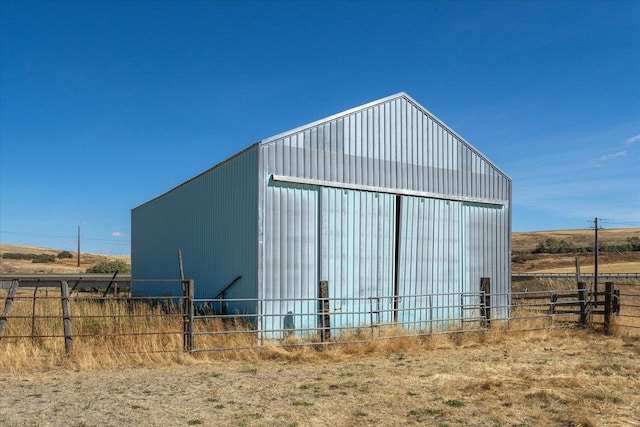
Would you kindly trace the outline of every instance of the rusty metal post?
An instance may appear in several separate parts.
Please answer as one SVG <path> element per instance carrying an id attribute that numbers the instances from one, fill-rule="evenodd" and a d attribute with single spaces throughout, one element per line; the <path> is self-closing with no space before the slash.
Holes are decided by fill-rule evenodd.
<path id="1" fill-rule="evenodd" d="M 327 340 L 331 338 L 330 319 L 329 291 L 328 286 L 328 281 L 319 281 L 318 299 L 319 298 L 318 304 L 319 320 L 320 338 L 321 342 L 325 342 Z"/>
<path id="2" fill-rule="evenodd" d="M 194 318 L 194 280 L 182 280 L 183 296 L 183 347 L 185 352 L 192 353 L 194 348 L 194 328 L 193 324 Z"/>
<path id="3" fill-rule="evenodd" d="M 480 279 L 480 298 L 481 310 L 484 317 L 483 326 L 489 329 L 491 320 L 491 306 L 490 283 L 490 278 L 485 277 Z"/>

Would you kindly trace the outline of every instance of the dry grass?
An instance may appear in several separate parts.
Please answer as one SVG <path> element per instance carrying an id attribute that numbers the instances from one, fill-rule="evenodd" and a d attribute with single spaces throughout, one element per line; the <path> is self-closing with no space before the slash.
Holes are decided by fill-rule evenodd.
<path id="1" fill-rule="evenodd" d="M 72 314 L 125 316 L 118 320 L 99 318 L 73 319 L 74 334 L 91 335 L 74 339 L 74 353 L 65 355 L 63 338 L 32 340 L 0 340 L 0 425 L 104 426 L 109 425 L 205 425 L 242 426 L 363 425 L 594 426 L 634 426 L 640 419 L 640 341 L 614 319 L 613 336 L 606 336 L 588 329 L 542 330 L 531 332 L 505 332 L 497 329 L 481 333 L 385 338 L 387 334 L 401 335 L 401 331 L 391 330 L 374 341 L 325 346 L 298 346 L 293 338 L 290 347 L 266 344 L 263 348 L 187 355 L 181 352 L 183 336 L 179 333 L 119 337 L 115 334 L 148 331 L 181 332 L 182 319 L 164 315 L 160 308 L 110 302 L 72 306 Z M 40 334 L 62 334 L 59 298 L 36 304 L 38 315 L 50 314 L 53 319 L 38 321 L 34 329 Z M 257 343 L 254 334 L 201 336 L 199 346 L 252 346 Z M 27 318 L 10 324 L 5 334 L 31 334 L 31 299 L 15 303 L 12 315 L 23 313 Z M 576 287 L 574 281 L 562 283 L 548 281 L 537 284 L 542 289 L 564 289 Z M 212 321 L 197 328 L 242 330 L 242 325 L 225 325 Z M 530 319 L 511 328 L 547 326 L 547 319 Z M 345 338 L 359 341 L 366 332 L 354 330 Z M 627 318 L 623 320 L 640 327 L 639 318 Z"/>
<path id="2" fill-rule="evenodd" d="M 188 359 L 182 352 L 182 318 L 175 309 L 168 311 L 160 305 L 153 306 L 141 301 L 108 299 L 82 299 L 72 300 L 71 308 L 72 320 L 73 352 L 67 356 L 65 348 L 60 292 L 51 290 L 37 292 L 39 296 L 34 300 L 32 290 L 19 290 L 15 300 L 3 336 L 27 338 L 3 338 L 0 342 L 0 370 L 47 368 L 63 366 L 77 368 L 95 368 L 123 365 L 158 365 L 175 362 L 182 363 Z"/>
<path id="3" fill-rule="evenodd" d="M 599 263 L 599 273 L 635 273 L 640 272 L 640 261 L 631 261 L 627 262 L 611 262 L 603 264 Z M 542 269 L 536 270 L 536 273 L 575 273 L 575 266 L 568 266 L 566 267 L 559 267 Z M 586 274 L 594 274 L 594 264 L 588 264 L 586 265 L 581 265 L 581 273 Z"/>
<path id="4" fill-rule="evenodd" d="M 514 232 L 512 235 L 512 246 L 515 251 L 530 251 L 536 248 L 540 243 L 549 238 L 575 243 L 578 247 L 589 247 L 593 245 L 594 237 L 594 231 L 589 229 L 578 229 L 576 230 L 558 230 L 546 231 L 524 232 Z M 627 242 L 627 238 L 632 237 L 640 237 L 640 228 L 622 228 L 618 229 L 603 229 L 599 231 L 599 241 L 606 244 L 613 245 L 623 244 Z"/>
<path id="5" fill-rule="evenodd" d="M 594 230 L 583 229 L 585 230 L 568 230 L 525 232 L 513 232 L 512 237 L 512 248 L 513 254 L 517 255 L 514 259 L 520 258 L 520 262 L 512 262 L 513 273 L 524 272 L 575 272 L 575 254 L 530 254 L 534 249 L 548 238 L 570 242 L 579 247 L 591 247 L 594 243 Z M 626 253 L 600 253 L 599 266 L 601 272 L 640 272 L 640 252 L 630 252 Z M 623 229 L 604 229 L 599 232 L 599 240 L 601 245 L 621 245 L 627 243 L 627 239 L 633 237 L 640 237 L 640 228 L 625 228 Z M 577 254 L 581 264 L 581 270 L 586 273 L 593 271 L 594 257 L 592 253 Z"/>
<path id="6" fill-rule="evenodd" d="M 1 372 L 0 425 L 223 425 L 227 426 L 310 425 L 470 425 L 631 426 L 640 418 L 640 375 L 637 368 L 640 346 L 638 341 L 604 336 L 583 330 L 502 334 L 438 335 L 421 339 L 380 340 L 373 343 L 323 348 L 267 348 L 260 352 L 245 352 L 242 360 L 223 352 L 205 355 L 156 368 L 63 369 Z"/>
<path id="7" fill-rule="evenodd" d="M 160 307 L 107 300 L 101 303 L 86 300 L 72 304 L 75 315 L 96 316 L 106 313 L 123 318 L 73 318 L 74 333 L 93 336 L 74 339 L 74 353 L 65 356 L 63 339 L 0 341 L 0 425 L 229 425 L 377 425 L 547 425 L 568 426 L 633 425 L 640 417 L 640 374 L 637 368 L 640 342 L 624 334 L 609 337 L 584 329 L 507 332 L 492 330 L 486 332 L 412 337 L 402 330 L 388 329 L 376 341 L 329 345 L 283 347 L 267 344 L 264 348 L 187 355 L 181 352 L 182 335 L 118 336 L 114 334 L 150 331 L 181 331 L 181 318 L 168 316 Z M 39 334 L 61 334 L 59 298 L 38 301 L 37 312 L 55 317 L 36 325 Z M 257 344 L 253 334 L 203 336 L 206 345 L 239 346 Z M 200 325 L 199 329 L 242 331 L 242 325 L 225 324 L 216 320 Z M 31 333 L 30 317 L 10 323 L 6 333 Z M 17 300 L 13 314 L 30 313 L 32 300 Z M 359 341 L 370 336 L 366 330 L 355 330 L 341 339 Z M 529 320 L 527 326 L 544 326 L 544 319 Z"/>
<path id="8" fill-rule="evenodd" d="M 90 253 L 81 252 L 81 262 L 79 268 L 77 265 L 77 253 L 71 251 L 73 258 L 65 259 L 57 259 L 52 263 L 33 263 L 29 260 L 20 260 L 1 258 L 4 253 L 25 253 L 43 254 L 57 256 L 62 250 L 56 249 L 35 247 L 18 245 L 0 244 L 0 274 L 75 274 L 84 273 L 88 268 L 101 262 L 121 259 L 130 265 L 131 259 L 130 255 L 108 256 Z"/>

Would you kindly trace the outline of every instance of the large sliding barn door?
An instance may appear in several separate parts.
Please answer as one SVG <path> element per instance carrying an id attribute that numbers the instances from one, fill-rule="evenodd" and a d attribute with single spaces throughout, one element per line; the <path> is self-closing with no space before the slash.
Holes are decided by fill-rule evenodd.
<path id="1" fill-rule="evenodd" d="M 263 326 L 264 331 L 284 329 L 288 322 L 293 322 L 296 330 L 303 333 L 313 330 L 317 325 L 317 309 L 318 251 L 318 187 L 285 183 L 278 183 L 269 185 L 265 202 L 264 247 Z M 293 316 L 286 317 L 290 312 Z"/>
<path id="2" fill-rule="evenodd" d="M 461 295 L 463 288 L 461 269 L 464 247 L 461 216 L 461 202 L 408 196 L 397 196 L 402 198 L 399 207 L 398 269 L 397 286 L 397 322 L 412 328 L 440 327 L 457 322 L 461 317 Z"/>
<path id="3" fill-rule="evenodd" d="M 372 324 L 389 323 L 391 319 L 389 308 L 393 289 L 394 195 L 325 187 L 320 189 L 321 195 L 320 209 L 321 227 L 320 238 L 321 280 L 327 280 L 329 285 L 329 296 L 331 300 L 331 328 L 349 327 Z"/>
<path id="4" fill-rule="evenodd" d="M 297 331 L 313 333 L 318 325 L 318 283 L 327 280 L 332 335 L 341 329 L 373 324 L 389 324 L 395 322 L 410 328 L 445 327 L 458 323 L 463 316 L 465 303 L 463 293 L 469 290 L 465 280 L 476 280 L 482 260 L 478 257 L 469 268 L 462 268 L 469 252 L 477 253 L 478 247 L 465 234 L 465 225 L 473 225 L 473 218 L 460 202 L 426 198 L 278 182 L 269 185 L 265 203 L 263 309 L 265 330 L 283 329 L 285 315 L 292 312 Z"/>

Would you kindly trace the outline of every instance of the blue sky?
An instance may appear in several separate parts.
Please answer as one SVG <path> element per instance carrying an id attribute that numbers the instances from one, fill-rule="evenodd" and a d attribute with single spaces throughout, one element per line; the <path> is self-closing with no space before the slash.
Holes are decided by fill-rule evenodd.
<path id="1" fill-rule="evenodd" d="M 607 219 L 605 227 L 640 226 L 640 2 L 505 2 L 364 2 L 73 1 L 0 1 L 0 242 L 74 250 L 78 225 L 81 229 L 83 250 L 111 254 L 130 253 L 130 210 L 194 176 L 257 141 L 344 110 L 405 90 L 513 178 L 513 231 L 586 228 L 595 216 Z"/>

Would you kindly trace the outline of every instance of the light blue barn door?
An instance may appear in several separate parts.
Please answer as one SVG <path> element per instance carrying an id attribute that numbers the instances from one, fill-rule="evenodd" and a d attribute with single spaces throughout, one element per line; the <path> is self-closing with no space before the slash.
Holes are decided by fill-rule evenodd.
<path id="1" fill-rule="evenodd" d="M 398 307 L 397 320 L 399 324 L 412 328 L 439 328 L 459 325 L 461 318 L 462 293 L 464 289 L 461 265 L 463 256 L 464 243 L 462 233 L 461 202 L 408 196 L 402 196 L 400 207 L 400 225 L 398 267 Z"/>
<path id="2" fill-rule="evenodd" d="M 510 237 L 508 231 L 509 227 L 508 223 L 509 219 L 507 210 L 503 206 L 472 203 L 465 203 L 463 209 L 465 228 L 465 263 L 463 271 L 465 281 L 470 296 L 465 314 L 480 316 L 480 299 L 479 295 L 481 278 L 485 277 L 491 280 L 491 313 L 495 318 L 508 316 L 510 285 L 508 281 L 509 275 L 509 243 Z M 472 310 L 471 304 L 476 304 L 476 309 Z M 475 303 L 472 299 L 475 294 Z"/>
<path id="3" fill-rule="evenodd" d="M 334 188 L 320 188 L 320 207 L 320 245 L 321 261 L 320 280 L 327 280 L 329 285 L 329 297 L 331 301 L 331 325 L 333 334 L 339 333 L 344 328 L 349 328 L 391 322 L 391 313 L 389 309 L 393 288 L 393 260 L 394 212 L 393 195 Z"/>
<path id="4" fill-rule="evenodd" d="M 316 334 L 317 312 L 318 246 L 318 187 L 294 184 L 275 183 L 268 185 L 265 200 L 264 249 L 263 306 L 263 331 L 276 331 L 271 338 L 277 338 L 281 335 L 285 335 L 287 327 L 294 329 L 298 335 Z"/>

